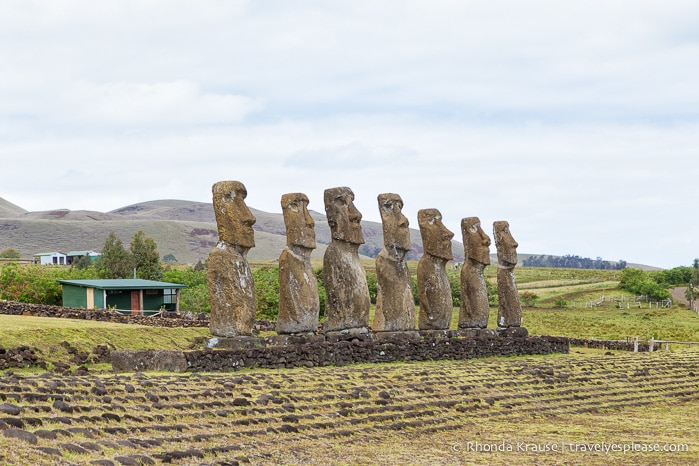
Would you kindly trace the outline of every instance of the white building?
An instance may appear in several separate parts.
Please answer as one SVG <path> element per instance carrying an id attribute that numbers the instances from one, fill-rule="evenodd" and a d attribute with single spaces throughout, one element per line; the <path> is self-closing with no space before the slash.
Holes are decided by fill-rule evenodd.
<path id="1" fill-rule="evenodd" d="M 39 253 L 33 255 L 34 261 L 35 264 L 48 265 L 66 265 L 67 261 L 67 255 L 63 253 L 59 252 L 48 252 L 46 253 Z"/>

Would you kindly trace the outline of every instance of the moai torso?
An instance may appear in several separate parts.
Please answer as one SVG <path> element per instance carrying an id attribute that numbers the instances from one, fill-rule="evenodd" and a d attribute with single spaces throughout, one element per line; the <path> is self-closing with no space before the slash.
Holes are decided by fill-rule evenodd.
<path id="1" fill-rule="evenodd" d="M 480 221 L 477 217 L 463 218 L 461 224 L 465 256 L 465 260 L 460 275 L 461 293 L 459 323 L 459 328 L 487 328 L 489 313 L 489 307 L 486 280 L 484 274 L 485 267 L 490 263 L 489 252 L 490 239 L 481 228 Z"/>
<path id="2" fill-rule="evenodd" d="M 410 272 L 404 259 L 406 254 L 411 248 L 409 225 L 407 218 L 402 214 L 403 201 L 398 194 L 387 193 L 378 196 L 379 208 L 382 219 L 384 243 L 384 247 L 376 259 L 377 287 L 377 299 L 375 317 L 371 328 L 375 331 L 407 331 L 415 329 L 416 321 L 416 314 Z"/>
<path id="3" fill-rule="evenodd" d="M 519 246 L 510 233 L 508 221 L 496 221 L 494 224 L 494 234 L 498 257 L 499 266 L 497 274 L 497 280 L 499 307 L 498 312 L 498 327 L 502 328 L 515 327 L 520 327 L 522 322 L 522 310 L 514 275 L 514 268 L 517 263 L 517 255 L 516 248 Z"/>
<path id="4" fill-rule="evenodd" d="M 209 255 L 207 270 L 207 278 L 211 305 L 210 328 L 213 335 L 222 337 L 251 336 L 256 313 L 254 286 L 252 275 L 246 257 L 247 253 L 254 245 L 254 231 L 252 227 L 256 220 L 244 202 L 248 192 L 243 184 L 236 181 L 223 181 L 213 185 L 213 200 L 219 236 L 219 242 Z"/>
<path id="5" fill-rule="evenodd" d="M 419 330 L 448 330 L 451 320 L 453 305 L 450 286 L 446 271 L 446 263 L 453 258 L 451 247 L 452 232 L 443 225 L 441 214 L 437 209 L 423 209 L 418 212 L 418 220 L 424 249 L 424 253 L 418 264 L 417 276 L 420 305 L 418 324 Z"/>
<path id="6" fill-rule="evenodd" d="M 324 255 L 323 266 L 323 275 L 326 292 L 325 318 L 322 331 L 335 331 L 360 328 L 368 328 L 371 302 L 365 272 L 358 255 L 358 247 L 364 243 L 361 227 L 361 215 L 354 205 L 354 194 L 348 187 L 326 189 L 325 194 L 325 208 L 332 236 L 332 240 Z"/>
<path id="7" fill-rule="evenodd" d="M 308 199 L 303 193 L 293 193 L 282 196 L 281 204 L 285 222 L 287 237 L 287 245 L 279 259 L 279 271 L 280 293 L 279 310 L 276 327 L 277 333 L 282 334 L 311 333 L 317 331 L 320 307 L 317 281 L 310 260 L 310 254 L 316 246 L 314 227 L 314 222 L 307 209 Z"/>

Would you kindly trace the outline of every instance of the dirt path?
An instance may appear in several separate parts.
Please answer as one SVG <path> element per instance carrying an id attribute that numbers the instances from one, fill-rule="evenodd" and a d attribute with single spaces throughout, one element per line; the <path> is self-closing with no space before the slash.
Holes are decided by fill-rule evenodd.
<path id="1" fill-rule="evenodd" d="M 670 289 L 671 296 L 673 301 L 687 306 L 689 304 L 688 301 L 685 296 L 686 287 L 675 287 L 677 288 Z"/>

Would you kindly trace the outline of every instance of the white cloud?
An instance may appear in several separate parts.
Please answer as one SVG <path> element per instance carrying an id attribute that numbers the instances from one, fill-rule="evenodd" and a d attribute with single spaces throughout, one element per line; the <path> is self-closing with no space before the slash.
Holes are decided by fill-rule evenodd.
<path id="1" fill-rule="evenodd" d="M 351 186 L 365 219 L 378 220 L 377 193 L 399 192 L 414 227 L 418 208 L 439 207 L 449 227 L 457 234 L 461 217 L 476 215 L 485 223 L 508 219 L 523 252 L 577 254 L 671 266 L 688 263 L 697 255 L 692 235 L 699 225 L 685 211 L 699 175 L 699 88 L 695 78 L 699 73 L 699 3 L 688 1 L 594 1 L 579 3 L 548 1 L 403 1 L 398 9 L 394 1 L 287 2 L 283 1 L 85 1 L 11 0 L 0 3 L 0 162 L 18 173 L 3 182 L 0 196 L 33 211 L 59 207 L 110 210 L 134 202 L 164 197 L 209 201 L 211 184 L 221 179 L 238 179 L 248 186 L 250 206 L 278 212 L 281 193 L 306 191 L 313 209 L 323 212 L 322 191 L 331 186 Z"/>

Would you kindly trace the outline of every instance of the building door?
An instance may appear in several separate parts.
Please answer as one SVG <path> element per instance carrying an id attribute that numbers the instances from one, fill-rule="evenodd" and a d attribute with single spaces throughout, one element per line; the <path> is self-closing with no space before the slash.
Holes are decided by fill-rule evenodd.
<path id="1" fill-rule="evenodd" d="M 131 291 L 131 310 L 140 310 L 140 292 L 138 291 Z"/>

